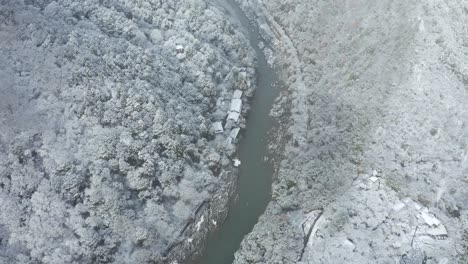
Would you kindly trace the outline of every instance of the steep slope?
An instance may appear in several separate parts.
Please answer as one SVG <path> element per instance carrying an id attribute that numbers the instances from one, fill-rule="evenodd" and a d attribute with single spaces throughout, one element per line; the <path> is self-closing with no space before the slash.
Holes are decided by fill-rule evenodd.
<path id="1" fill-rule="evenodd" d="M 252 1 L 240 1 L 245 12 L 256 21 L 265 39 L 273 44 L 272 63 L 281 70 L 289 91 L 278 108 L 290 108 L 289 122 L 286 126 L 284 158 L 274 184 L 272 201 L 251 234 L 246 237 L 236 256 L 236 263 L 421 263 L 465 263 L 467 246 L 468 196 L 467 105 L 467 23 L 468 7 L 466 2 L 420 1 L 377 1 L 357 0 L 335 1 Z"/>
<path id="2" fill-rule="evenodd" d="M 200 0 L 186 1 L 86 1 L 61 0 L 57 1 L 0 0 L 0 263 L 158 263 L 183 259 L 199 249 L 207 232 L 225 217 L 225 208 L 236 179 L 230 157 L 235 149 L 233 144 L 226 144 L 230 129 L 215 135 L 212 122 L 224 121 L 235 89 L 241 89 L 243 106 L 238 120 L 232 127 L 243 127 L 246 104 L 254 89 L 254 54 L 244 36 L 225 20 L 221 12 Z"/>

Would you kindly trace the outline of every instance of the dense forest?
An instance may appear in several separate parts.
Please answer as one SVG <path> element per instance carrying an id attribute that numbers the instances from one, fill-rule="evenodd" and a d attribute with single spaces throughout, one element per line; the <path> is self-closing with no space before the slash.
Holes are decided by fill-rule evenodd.
<path id="1" fill-rule="evenodd" d="M 165 249 L 175 240 L 180 229 L 200 203 L 210 198 L 223 183 L 218 176 L 220 171 L 231 166 L 235 140 L 226 141 L 232 131 L 227 129 L 216 135 L 212 124 L 220 121 L 224 125 L 234 93 L 240 89 L 245 106 L 254 89 L 254 54 L 243 35 L 224 18 L 219 9 L 200 0 L 182 1 L 129 1 L 125 0 L 81 1 L 62 0 L 56 1 L 2 0 L 0 7 L 0 263 L 159 263 Z M 239 117 L 231 121 L 228 128 L 242 128 L 247 107 L 243 107 Z"/>
<path id="2" fill-rule="evenodd" d="M 390 1 L 346 0 L 340 1 L 236 0 L 247 14 L 257 22 L 263 37 L 273 45 L 273 61 L 288 89 L 276 109 L 290 109 L 283 126 L 285 146 L 281 163 L 273 185 L 272 201 L 254 229 L 244 240 L 236 256 L 235 264 L 272 263 L 468 263 L 468 163 L 467 56 L 468 6 L 466 1 Z"/>

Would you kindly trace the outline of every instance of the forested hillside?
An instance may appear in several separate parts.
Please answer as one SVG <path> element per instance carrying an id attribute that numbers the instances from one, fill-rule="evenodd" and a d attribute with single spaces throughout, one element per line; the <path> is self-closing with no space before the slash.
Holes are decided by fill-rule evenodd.
<path id="1" fill-rule="evenodd" d="M 338 1 L 238 0 L 247 14 L 256 21 L 264 37 L 274 47 L 273 60 L 288 88 L 276 109 L 291 109 L 283 113 L 285 150 L 273 187 L 272 201 L 251 234 L 245 238 L 234 263 L 419 263 L 468 263 L 467 239 L 468 229 L 468 147 L 467 38 L 468 7 L 466 1 L 392 1 L 346 0 Z"/>
<path id="2" fill-rule="evenodd" d="M 230 155 L 235 148 L 225 141 L 230 131 L 216 135 L 212 124 L 217 121 L 224 122 L 235 89 L 243 90 L 243 103 L 254 93 L 254 56 L 243 36 L 225 19 L 220 11 L 200 0 L 182 1 L 171 0 L 133 1 L 121 0 L 87 1 L 60 0 L 56 1 L 2 0 L 0 7 L 0 263 L 160 263 L 168 246 L 178 240 L 179 232 L 196 208 L 226 184 L 219 176 L 223 169 L 231 167 Z M 243 107 L 240 119 L 233 127 L 242 126 L 247 107 Z M 207 231 L 206 222 L 195 231 Z"/>

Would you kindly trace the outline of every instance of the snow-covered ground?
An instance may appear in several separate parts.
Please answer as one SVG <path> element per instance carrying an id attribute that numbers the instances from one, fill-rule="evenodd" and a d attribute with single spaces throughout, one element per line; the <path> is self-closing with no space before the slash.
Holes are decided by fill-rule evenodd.
<path id="1" fill-rule="evenodd" d="M 468 107 L 468 55 L 468 3 L 464 1 L 390 1 L 349 0 L 335 1 L 239 0 L 245 12 L 256 21 L 265 39 L 273 45 L 272 62 L 281 72 L 289 90 L 276 109 L 290 109 L 281 116 L 282 111 L 274 113 L 282 120 L 287 119 L 284 156 L 274 183 L 272 201 L 251 234 L 247 236 L 236 256 L 237 263 L 467 263 L 468 237 Z"/>
<path id="2" fill-rule="evenodd" d="M 200 249 L 210 224 L 222 221 L 229 196 L 234 188 L 235 179 L 233 162 L 229 156 L 233 151 L 238 128 L 243 126 L 249 98 L 253 93 L 255 56 L 246 39 L 225 17 L 219 9 L 200 0 L 182 1 L 135 1 L 8 0 L 0 2 L 0 263 L 156 263 L 181 259 Z M 236 96 L 236 119 L 216 135 L 212 125 L 219 121 L 224 125 L 232 98 Z"/>
<path id="3" fill-rule="evenodd" d="M 215 229 L 226 215 L 227 200 L 235 187 L 235 160 L 231 160 L 238 129 L 244 127 L 249 98 L 255 89 L 254 53 L 240 30 L 234 27 L 218 8 L 201 0 L 180 1 L 0 0 L 0 263 L 162 263 L 182 260 L 199 251 L 209 229 Z M 288 88 L 272 112 L 281 122 L 276 150 L 284 147 L 273 187 L 272 201 L 251 234 L 246 237 L 236 255 L 235 263 L 439 263 L 468 263 L 468 107 L 468 27 L 468 1 L 277 0 L 237 0 L 249 18 L 254 19 L 266 44 L 264 52 Z"/>

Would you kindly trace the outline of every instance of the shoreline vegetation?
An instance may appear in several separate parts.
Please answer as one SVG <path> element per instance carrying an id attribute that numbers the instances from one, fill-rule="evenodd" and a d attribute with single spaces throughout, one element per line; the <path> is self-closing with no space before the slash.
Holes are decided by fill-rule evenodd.
<path id="1" fill-rule="evenodd" d="M 234 0 L 252 24 L 248 27 L 236 24 L 235 15 L 224 13 L 225 0 L 145 0 L 4 0 L 0 2 L 0 263 L 157 263 L 180 264 L 198 261 L 207 242 L 223 245 L 226 241 L 209 240 L 209 234 L 227 231 L 227 241 L 234 230 L 223 229 L 224 221 L 247 221 L 246 225 L 231 225 L 240 230 L 230 251 L 247 231 L 233 264 L 287 263 L 425 263 L 429 264 L 468 263 L 468 65 L 468 27 L 468 3 L 457 1 L 327 0 Z M 255 96 L 258 78 L 277 78 L 261 64 L 268 63 L 275 71 L 282 88 L 269 114 L 279 124 L 272 135 L 267 133 L 270 120 L 263 120 L 269 101 Z M 259 176 L 255 184 L 238 176 L 248 170 L 264 174 L 271 169 L 274 179 Z M 260 126 L 260 136 L 249 130 L 247 114 Z M 253 211 L 243 211 L 250 199 L 257 199 Z M 273 167 L 257 172 L 254 165 L 273 163 Z M 251 27 L 261 36 L 252 43 Z M 253 150 L 237 148 L 243 144 L 258 147 Z M 266 210 L 257 221 L 257 215 L 269 200 Z M 242 192 L 259 193 L 246 199 Z M 238 187 L 251 184 L 256 190 Z M 240 212 L 255 212 L 242 218 Z"/>
<path id="2" fill-rule="evenodd" d="M 226 207 L 236 185 L 235 146 L 244 126 L 250 98 L 255 90 L 255 55 L 244 36 L 224 16 L 219 9 L 200 0 L 186 1 L 78 1 L 64 0 L 18 1 L 8 0 L 0 3 L 0 123 L 0 263 L 164 263 L 181 262 L 195 256 L 202 246 L 209 230 L 216 230 L 227 214 Z"/>
<path id="3" fill-rule="evenodd" d="M 271 60 L 288 88 L 275 109 L 282 109 L 281 104 L 290 106 L 291 115 L 285 136 L 286 144 L 278 174 L 273 184 L 273 197 L 266 211 L 253 230 L 243 241 L 233 263 L 466 263 L 468 254 L 466 244 L 467 222 L 466 139 L 467 95 L 464 69 L 467 65 L 456 57 L 465 58 L 463 34 L 467 33 L 462 21 L 467 20 L 467 13 L 454 11 L 466 8 L 464 3 L 443 3 L 410 1 L 406 3 L 358 1 L 331 2 L 327 1 L 266 1 L 238 0 L 239 4 L 248 17 L 256 21 L 263 38 L 272 44 Z"/>

